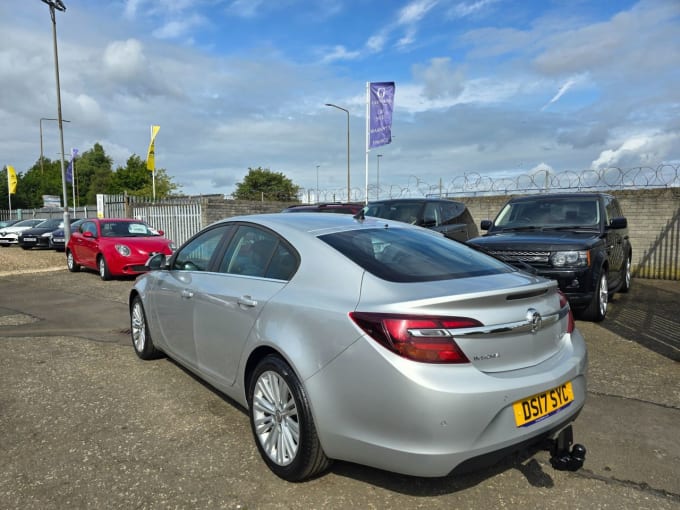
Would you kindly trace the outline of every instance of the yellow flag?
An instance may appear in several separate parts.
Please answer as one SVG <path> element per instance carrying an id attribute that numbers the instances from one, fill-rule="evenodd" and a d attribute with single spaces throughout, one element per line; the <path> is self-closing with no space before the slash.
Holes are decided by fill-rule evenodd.
<path id="1" fill-rule="evenodd" d="M 155 156 L 154 147 L 155 139 L 157 134 L 161 127 L 153 124 L 151 127 L 151 140 L 149 145 L 147 157 L 147 161 L 146 165 L 148 170 L 154 172 L 155 168 Z"/>
<path id="2" fill-rule="evenodd" d="M 16 194 L 17 180 L 16 172 L 12 166 L 7 166 L 8 182 L 9 195 L 10 194 Z"/>

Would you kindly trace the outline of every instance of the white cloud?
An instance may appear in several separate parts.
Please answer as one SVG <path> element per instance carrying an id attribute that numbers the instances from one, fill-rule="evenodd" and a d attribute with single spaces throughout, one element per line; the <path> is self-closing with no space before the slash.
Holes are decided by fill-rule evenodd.
<path id="1" fill-rule="evenodd" d="M 376 53 L 382 51 L 387 41 L 387 35 L 382 33 L 371 36 L 366 43 L 366 48 L 371 52 Z"/>
<path id="2" fill-rule="evenodd" d="M 454 69 L 451 63 L 451 59 L 447 57 L 432 58 L 427 67 L 419 65 L 414 66 L 413 72 L 414 78 L 423 83 L 423 95 L 429 99 L 457 98 L 464 89 L 464 74 L 461 68 Z"/>
<path id="3" fill-rule="evenodd" d="M 325 53 L 321 60 L 322 63 L 329 63 L 340 60 L 352 60 L 357 58 L 360 56 L 360 52 L 356 51 L 347 51 L 344 46 L 339 45 L 325 51 Z"/>
<path id="4" fill-rule="evenodd" d="M 107 45 L 104 51 L 103 59 L 103 63 L 107 72 L 117 78 L 129 79 L 134 77 L 145 69 L 146 65 L 146 59 L 143 53 L 142 45 L 137 39 L 130 39 L 123 41 L 115 41 Z"/>
<path id="5" fill-rule="evenodd" d="M 559 89 L 557 93 L 551 98 L 549 102 L 544 105 L 541 110 L 545 110 L 551 105 L 558 101 L 564 94 L 574 86 L 578 84 L 582 79 L 578 77 L 572 77 L 567 80 Z"/>
<path id="6" fill-rule="evenodd" d="M 591 164 L 591 168 L 595 169 L 611 167 L 627 167 L 655 165 L 672 154 L 673 147 L 680 143 L 680 133 L 667 133 L 651 132 L 629 136 L 615 148 L 603 150 L 598 157 Z"/>
<path id="7" fill-rule="evenodd" d="M 456 18 L 462 18 L 476 14 L 485 9 L 484 8 L 497 2 L 499 0 L 478 0 L 473 2 L 462 2 L 456 3 L 456 5 L 449 10 L 449 16 Z"/>
<path id="8" fill-rule="evenodd" d="M 415 0 L 408 4 L 399 11 L 397 22 L 400 25 L 411 25 L 421 21 L 434 6 L 438 3 L 437 0 Z"/>
<path id="9" fill-rule="evenodd" d="M 262 6 L 263 2 L 262 0 L 235 0 L 227 7 L 227 12 L 236 16 L 244 18 L 251 18 L 255 17 L 258 13 L 258 9 Z"/>

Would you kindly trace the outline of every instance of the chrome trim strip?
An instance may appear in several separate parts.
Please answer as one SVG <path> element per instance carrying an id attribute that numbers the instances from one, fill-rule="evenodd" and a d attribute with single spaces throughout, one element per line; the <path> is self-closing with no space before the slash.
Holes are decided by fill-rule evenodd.
<path id="1" fill-rule="evenodd" d="M 502 324 L 456 329 L 436 329 L 436 331 L 442 332 L 446 331 L 448 335 L 453 337 L 474 336 L 492 335 L 496 334 L 532 332 L 534 325 L 531 320 L 524 320 Z M 569 311 L 569 307 L 565 306 L 557 312 L 546 316 L 541 316 L 542 322 L 541 329 L 559 321 L 567 315 Z M 415 337 L 433 337 L 433 328 L 425 329 L 408 330 L 410 334 Z"/>

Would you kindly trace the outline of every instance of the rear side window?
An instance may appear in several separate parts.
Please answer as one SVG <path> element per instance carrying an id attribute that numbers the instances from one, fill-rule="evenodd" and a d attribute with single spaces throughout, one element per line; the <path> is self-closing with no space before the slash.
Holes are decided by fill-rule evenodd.
<path id="1" fill-rule="evenodd" d="M 367 271 L 384 280 L 395 282 L 421 282 L 461 278 L 511 272 L 515 269 L 493 258 L 476 251 L 465 245 L 448 239 L 440 235 L 418 230 L 380 228 L 382 229 L 362 229 L 322 235 L 320 239 L 327 243 Z"/>
<path id="2" fill-rule="evenodd" d="M 247 225 L 238 226 L 237 231 L 231 240 L 220 264 L 218 271 L 223 273 L 286 280 L 291 279 L 297 268 L 297 259 L 292 250 L 275 235 L 269 231 Z"/>
<path id="3" fill-rule="evenodd" d="M 423 206 L 423 202 L 388 202 L 384 203 L 371 204 L 366 207 L 365 216 L 377 217 L 406 223 L 415 224 L 418 220 Z"/>

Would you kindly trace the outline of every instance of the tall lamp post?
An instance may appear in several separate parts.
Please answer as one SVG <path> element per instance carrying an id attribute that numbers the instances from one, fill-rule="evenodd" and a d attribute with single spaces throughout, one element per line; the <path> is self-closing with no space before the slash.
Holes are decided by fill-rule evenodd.
<path id="1" fill-rule="evenodd" d="M 65 13 L 66 8 L 64 4 L 61 0 L 43 0 L 41 1 L 49 6 L 52 23 L 53 33 L 53 43 L 55 70 L 57 101 L 57 118 L 59 126 L 61 149 L 61 168 L 63 201 L 63 224 L 65 242 L 68 243 L 71 234 L 67 198 L 67 191 L 65 174 L 63 124 L 61 104 L 57 42 L 56 25 L 56 16 L 55 9 Z"/>
<path id="2" fill-rule="evenodd" d="M 376 199 L 379 199 L 379 193 L 380 187 L 379 189 L 380 183 L 379 178 L 380 176 L 379 171 L 380 173 L 380 159 L 384 155 L 380 154 L 376 154 L 377 162 L 377 174 L 376 195 Z"/>
<path id="3" fill-rule="evenodd" d="M 331 107 L 344 111 L 347 115 L 347 202 L 351 201 L 350 175 L 350 119 L 349 110 L 334 104 L 327 103 L 324 105 Z"/>
<path id="4" fill-rule="evenodd" d="M 41 173 L 42 176 L 43 172 L 43 142 L 42 125 L 42 121 L 45 120 L 54 121 L 58 121 L 58 119 L 54 118 L 40 118 L 40 153 Z M 62 118 L 62 122 L 70 122 L 69 120 L 63 119 Z"/>

